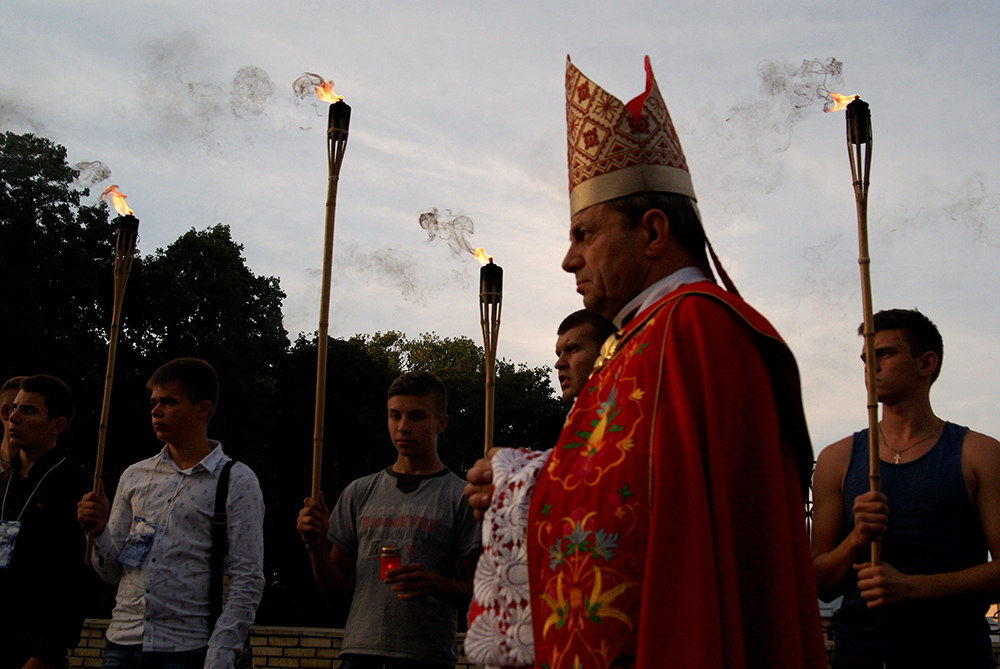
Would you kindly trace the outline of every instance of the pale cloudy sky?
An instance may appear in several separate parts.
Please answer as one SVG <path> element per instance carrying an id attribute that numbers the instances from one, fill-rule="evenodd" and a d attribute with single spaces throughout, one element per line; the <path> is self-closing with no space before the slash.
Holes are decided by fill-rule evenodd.
<path id="1" fill-rule="evenodd" d="M 473 246 L 484 246 L 506 272 L 499 355 L 532 365 L 550 365 L 558 320 L 581 305 L 571 277 L 559 268 L 568 232 L 564 80 L 566 54 L 588 76 L 625 101 L 644 90 L 643 55 L 648 55 L 685 147 L 709 236 L 745 298 L 773 322 L 797 355 L 815 450 L 866 423 L 859 338 L 853 333 L 861 315 L 856 216 L 842 114 L 823 114 L 822 90 L 861 95 L 872 107 L 874 137 L 869 213 L 875 308 L 918 307 L 938 323 L 946 342 L 944 369 L 931 397 L 940 416 L 1000 436 L 1000 381 L 996 356 L 1000 245 L 997 127 L 1000 5 L 991 0 L 844 2 L 443 2 L 89 2 L 22 0 L 0 5 L 0 130 L 34 132 L 67 146 L 70 162 L 102 161 L 113 173 L 92 191 L 117 183 L 141 222 L 140 251 L 149 254 L 187 230 L 227 222 L 254 272 L 281 277 L 289 335 L 316 329 L 327 175 L 324 103 L 297 99 L 290 84 L 307 70 L 333 79 L 354 110 L 338 195 L 331 335 L 391 330 L 480 338 L 476 261 L 452 255 L 446 243 L 429 244 L 417 218 L 432 207 L 474 219 Z M 840 78 L 824 73 L 832 57 L 843 64 Z"/>

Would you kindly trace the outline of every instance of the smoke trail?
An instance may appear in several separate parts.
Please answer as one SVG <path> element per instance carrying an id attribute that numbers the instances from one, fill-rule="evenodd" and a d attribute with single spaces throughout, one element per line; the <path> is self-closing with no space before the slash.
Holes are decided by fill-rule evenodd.
<path id="1" fill-rule="evenodd" d="M 734 104 L 722 115 L 710 104 L 701 109 L 697 121 L 684 133 L 691 138 L 684 141 L 698 153 L 712 157 L 712 162 L 726 165 L 726 169 L 697 174 L 696 186 L 704 182 L 703 193 L 712 193 L 705 205 L 715 208 L 714 225 L 725 227 L 751 209 L 755 196 L 775 192 L 783 184 L 785 164 L 777 158 L 790 147 L 795 126 L 811 113 L 820 114 L 831 92 L 843 86 L 842 62 L 832 58 L 805 60 L 799 65 L 768 60 L 763 61 L 756 67 L 760 82 L 759 93 Z"/>
<path id="2" fill-rule="evenodd" d="M 340 243 L 334 260 L 339 270 L 350 270 L 357 274 L 365 285 L 372 282 L 398 290 L 403 299 L 419 305 L 426 304 L 428 291 L 440 290 L 451 284 L 457 283 L 461 286 L 469 286 L 468 272 L 455 270 L 449 273 L 423 271 L 414 261 L 412 255 L 389 247 L 372 250 L 354 241 Z M 338 284 L 344 279 L 340 272 L 334 274 L 333 283 Z"/>
<path id="3" fill-rule="evenodd" d="M 94 161 L 90 162 L 80 162 L 71 166 L 70 168 L 79 173 L 73 183 L 80 188 L 88 188 L 111 177 L 111 169 L 105 164 L 99 161 Z"/>
<path id="4" fill-rule="evenodd" d="M 233 119 L 245 122 L 265 114 L 273 104 L 274 84 L 265 70 L 253 65 L 241 66 L 227 82 L 202 73 L 210 71 L 213 62 L 203 51 L 201 42 L 189 33 L 181 32 L 167 38 L 150 40 L 143 45 L 142 53 L 145 67 L 140 76 L 142 96 L 143 117 L 151 119 L 157 124 L 156 132 L 169 141 L 200 140 L 209 147 L 232 146 L 241 142 L 250 142 L 249 129 L 231 123 Z"/>
<path id="5" fill-rule="evenodd" d="M 230 83 L 230 108 L 234 116 L 241 119 L 245 119 L 250 116 L 259 116 L 264 113 L 267 103 L 275 91 L 275 85 L 267 73 L 261 68 L 254 66 L 242 66 L 237 72 Z"/>
<path id="6" fill-rule="evenodd" d="M 315 97 L 315 88 L 324 82 L 324 78 L 317 74 L 307 72 L 294 81 L 292 85 L 293 91 L 298 98 L 303 99 L 309 98 L 310 96 Z"/>
<path id="7" fill-rule="evenodd" d="M 21 101 L 8 97 L 0 95 L 0 131 L 17 131 L 23 128 L 27 129 L 36 134 L 44 134 L 46 125 L 36 119 L 38 114 L 32 109 L 27 108 Z"/>
<path id="8" fill-rule="evenodd" d="M 436 208 L 432 209 L 420 215 L 419 224 L 428 234 L 428 243 L 433 243 L 440 239 L 447 242 L 453 254 L 457 257 L 461 257 L 463 253 L 474 254 L 473 248 L 466 237 L 474 233 L 474 222 L 470 218 L 460 215 L 445 221 Z M 448 217 L 452 216 L 451 210 L 444 210 L 444 214 Z"/>

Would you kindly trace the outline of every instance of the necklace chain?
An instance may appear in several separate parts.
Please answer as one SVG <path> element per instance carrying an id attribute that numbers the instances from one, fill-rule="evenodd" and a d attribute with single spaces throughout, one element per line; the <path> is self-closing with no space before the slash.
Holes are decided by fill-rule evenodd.
<path id="1" fill-rule="evenodd" d="M 938 434 L 944 423 L 943 419 L 939 419 L 939 423 L 929 435 L 910 445 L 898 450 L 889 444 L 882 429 L 881 422 L 878 426 L 879 432 L 882 438 L 882 443 L 894 453 L 894 464 L 900 464 L 901 454 L 932 438 L 933 437 Z"/>

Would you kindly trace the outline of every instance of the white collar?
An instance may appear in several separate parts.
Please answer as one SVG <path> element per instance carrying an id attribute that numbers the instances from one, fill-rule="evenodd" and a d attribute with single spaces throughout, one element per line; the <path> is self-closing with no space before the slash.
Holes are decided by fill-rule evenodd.
<path id="1" fill-rule="evenodd" d="M 618 313 L 612 321 L 619 330 L 623 327 L 623 321 L 628 316 L 636 317 L 666 295 L 683 285 L 709 280 L 700 269 L 694 266 L 686 266 L 659 280 L 645 289 L 629 301 Z"/>

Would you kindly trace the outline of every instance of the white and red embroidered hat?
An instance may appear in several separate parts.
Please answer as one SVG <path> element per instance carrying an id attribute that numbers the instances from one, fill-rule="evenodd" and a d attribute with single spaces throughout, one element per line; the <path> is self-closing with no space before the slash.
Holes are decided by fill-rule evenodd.
<path id="1" fill-rule="evenodd" d="M 665 192 L 682 194 L 696 200 L 690 174 L 680 142 L 651 70 L 649 57 L 645 57 L 646 91 L 625 105 L 581 73 L 567 57 L 566 80 L 569 182 L 571 215 L 593 205 L 640 192 Z"/>
<path id="2" fill-rule="evenodd" d="M 689 197 L 696 216 L 701 219 L 689 169 L 674 126 L 653 75 L 649 58 L 645 57 L 646 91 L 625 105 L 581 73 L 567 56 L 566 81 L 569 183 L 571 216 L 591 206 L 626 196 L 646 192 L 660 192 L 680 194 Z M 720 262 L 706 235 L 706 245 L 720 279 L 730 292 L 740 295 Z"/>

